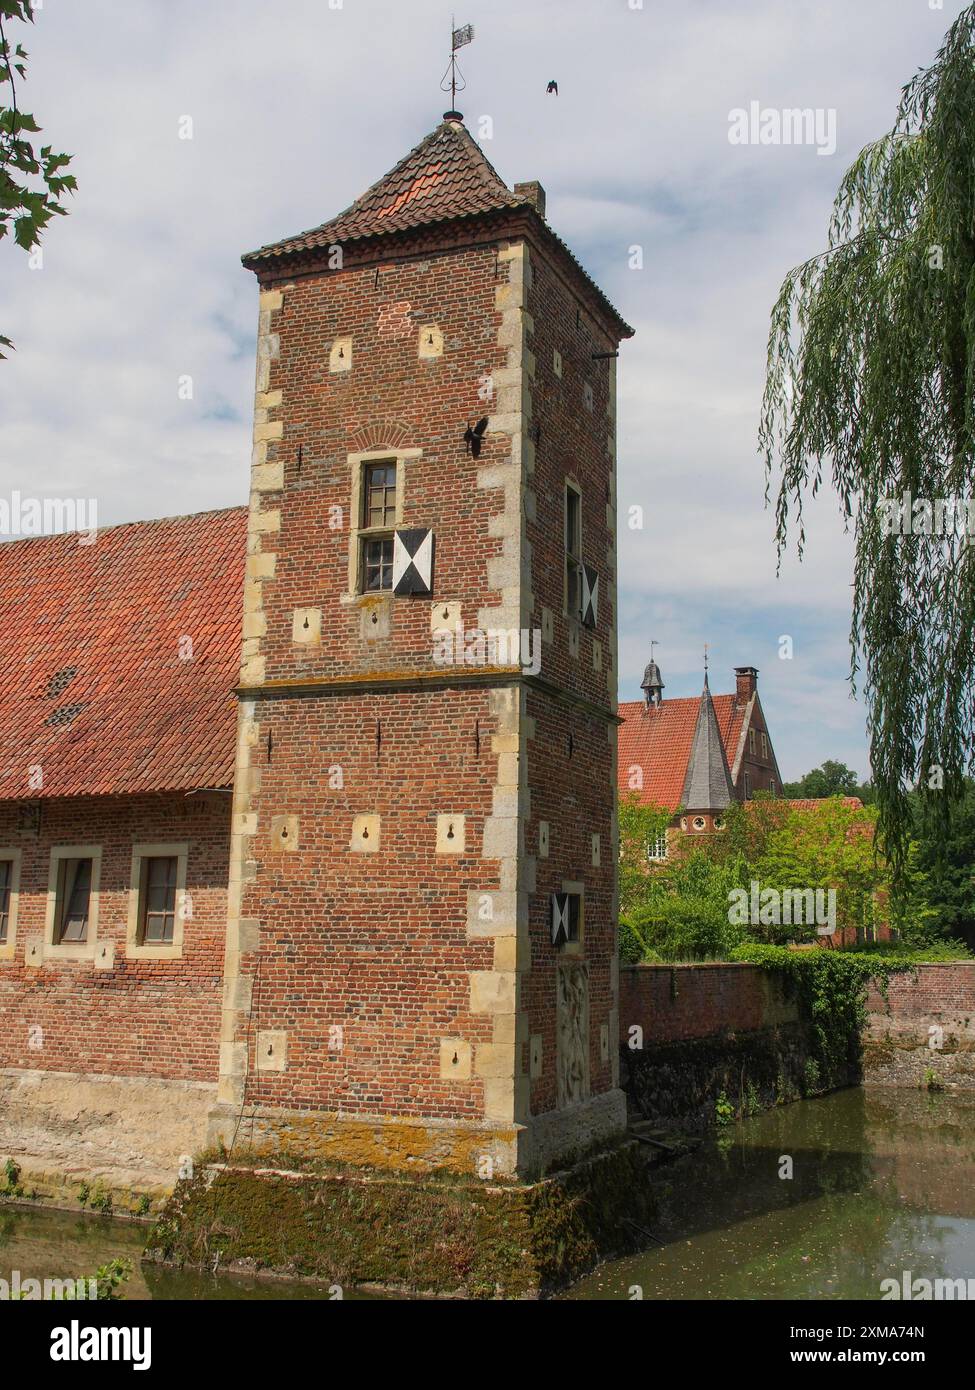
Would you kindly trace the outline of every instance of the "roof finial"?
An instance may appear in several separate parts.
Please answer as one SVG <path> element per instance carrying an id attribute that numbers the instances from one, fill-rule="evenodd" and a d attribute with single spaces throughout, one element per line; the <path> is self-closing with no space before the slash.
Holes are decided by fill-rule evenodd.
<path id="1" fill-rule="evenodd" d="M 451 95 L 451 109 L 444 113 L 444 121 L 463 123 L 463 116 L 456 108 L 456 92 L 466 89 L 466 83 L 457 65 L 456 51 L 472 41 L 475 32 L 472 25 L 465 25 L 458 29 L 454 29 L 454 16 L 451 20 L 451 53 L 449 65 L 440 84 L 443 91 L 449 90 Z"/>
<path id="2" fill-rule="evenodd" d="M 709 643 L 704 643 L 704 682 L 706 689 L 708 686 L 709 654 Z"/>
<path id="3" fill-rule="evenodd" d="M 641 686 L 645 692 L 647 708 L 660 706 L 664 685 L 659 668 L 653 658 L 653 650 L 659 643 L 656 639 L 650 642 L 651 650 L 651 660 L 646 668 Z"/>

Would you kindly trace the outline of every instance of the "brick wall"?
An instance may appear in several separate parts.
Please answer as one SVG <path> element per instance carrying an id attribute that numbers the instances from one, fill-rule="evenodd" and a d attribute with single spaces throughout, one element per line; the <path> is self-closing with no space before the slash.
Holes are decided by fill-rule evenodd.
<path id="1" fill-rule="evenodd" d="M 512 1124 L 557 1105 L 556 952 L 550 941 L 550 895 L 566 882 L 583 883 L 589 1025 L 588 1094 L 611 1091 L 617 1071 L 612 966 L 615 956 L 615 386 L 612 362 L 591 357 L 616 346 L 536 248 L 504 241 L 411 253 L 263 285 L 242 678 L 248 700 L 242 716 L 235 810 L 239 863 L 239 906 L 232 901 L 222 1106 Z M 397 528 L 430 527 L 436 538 L 433 598 L 357 593 L 349 563 L 356 476 L 368 452 L 395 457 L 401 484 Z M 431 631 L 446 624 L 450 628 L 544 629 L 539 680 L 526 690 L 518 672 L 438 667 Z M 569 470 L 583 497 L 583 558 L 601 577 L 595 633 L 566 616 L 563 589 L 564 488 Z M 464 852 L 452 855 L 437 844 L 438 817 L 463 816 Z M 466 456 L 463 429 L 484 414 L 492 420 L 479 459 Z M 353 840 L 357 817 L 374 816 L 372 853 Z M 296 612 L 313 609 L 312 640 L 302 640 Z M 476 916 L 481 897 L 495 900 L 495 927 Z M 549 826 L 549 856 L 538 855 L 539 821 Z M 573 1147 L 585 1148 L 596 1132 L 577 1134 Z M 531 1047 L 540 1061 L 529 1085 Z M 431 334 L 443 349 L 426 355 Z"/>
<path id="2" fill-rule="evenodd" d="M 648 965 L 625 966 L 620 969 L 620 1043 L 627 1045 L 632 1025 L 641 1026 L 646 1043 L 660 1043 L 707 1037 L 725 1032 L 751 1031 L 797 1019 L 795 1006 L 784 1001 L 781 984 L 760 968 L 746 963 L 698 963 L 678 966 Z"/>
<path id="3" fill-rule="evenodd" d="M 0 847 L 20 849 L 22 858 L 14 959 L 0 961 L 0 1067 L 216 1082 L 218 1071 L 218 1040 L 225 926 L 229 843 L 229 796 L 209 795 L 71 799 L 43 802 L 39 836 L 22 832 L 14 804 L 0 804 Z M 98 845 L 102 849 L 96 941 L 115 948 L 111 969 L 96 969 L 92 960 L 50 960 L 28 967 L 24 956 L 30 940 L 44 937 L 52 845 Z M 125 954 L 134 843 L 189 843 L 186 888 L 192 900 L 192 919 L 185 922 L 182 958 L 164 961 L 132 960 Z"/>
<path id="4" fill-rule="evenodd" d="M 878 989 L 870 990 L 864 1061 L 866 1082 L 877 1085 L 926 1085 L 930 1080 L 968 1090 L 975 1089 L 975 961 L 919 964 L 911 974 L 895 976 L 890 980 L 886 1001 Z"/>

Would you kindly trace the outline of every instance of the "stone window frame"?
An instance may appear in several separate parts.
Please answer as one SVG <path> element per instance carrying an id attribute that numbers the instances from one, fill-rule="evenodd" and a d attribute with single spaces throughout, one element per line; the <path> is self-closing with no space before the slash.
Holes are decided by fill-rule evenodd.
<path id="1" fill-rule="evenodd" d="M 98 926 L 102 856 L 102 845 L 59 844 L 51 846 L 43 944 L 44 959 L 61 960 L 94 960 L 98 938 Z M 59 886 L 61 860 L 91 858 L 92 866 L 87 937 L 84 942 L 58 942 L 56 938 L 59 900 Z"/>
<path id="2" fill-rule="evenodd" d="M 579 931 L 577 941 L 566 941 L 561 948 L 561 954 L 571 956 L 583 956 L 585 952 L 585 899 L 584 882 L 562 879 L 560 892 L 579 896 Z"/>
<path id="3" fill-rule="evenodd" d="M 347 454 L 347 461 L 350 471 L 350 515 L 347 592 L 344 598 L 350 601 L 392 594 L 391 590 L 364 591 L 363 587 L 362 540 L 371 535 L 371 528 L 362 526 L 365 471 L 371 465 L 384 462 L 396 464 L 396 496 L 394 529 L 402 528 L 407 464 L 422 457 L 423 449 L 413 448 L 388 447 Z M 389 528 L 383 528 L 384 535 Z"/>
<path id="4" fill-rule="evenodd" d="M 12 961 L 15 957 L 19 908 L 20 884 L 22 861 L 22 849 L 11 847 L 0 847 L 0 860 L 11 863 L 10 892 L 8 910 L 7 936 L 0 943 L 0 963 Z"/>
<path id="5" fill-rule="evenodd" d="M 180 959 L 183 955 L 186 888 L 189 842 L 153 843 L 143 842 L 133 844 L 131 865 L 126 932 L 126 958 L 139 960 L 162 961 Z M 143 943 L 140 939 L 142 864 L 143 859 L 156 857 L 177 858 L 177 874 L 173 939 L 171 943 Z"/>

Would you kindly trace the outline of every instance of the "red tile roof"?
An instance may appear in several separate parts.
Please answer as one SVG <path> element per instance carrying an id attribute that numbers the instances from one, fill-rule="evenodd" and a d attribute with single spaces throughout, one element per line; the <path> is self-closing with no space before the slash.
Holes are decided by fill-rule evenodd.
<path id="1" fill-rule="evenodd" d="M 0 544 L 0 686 L 4 715 L 0 724 L 0 795 L 2 799 L 136 793 L 232 785 L 235 731 L 247 517 L 245 507 L 123 525 L 99 531 L 92 545 L 80 544 L 78 534 L 40 537 Z M 44 785 L 30 787 L 30 768 L 40 767 Z M 180 660 L 180 644 L 192 641 L 192 660 Z"/>
<path id="2" fill-rule="evenodd" d="M 634 765 L 642 768 L 643 788 L 635 793 L 644 804 L 655 804 L 673 811 L 679 807 L 700 705 L 700 697 L 666 699 L 657 706 L 648 709 L 644 701 L 622 702 L 617 710 L 624 722 L 618 729 L 618 785 L 621 792 L 630 791 L 630 770 Z M 715 713 L 729 766 L 733 772 L 747 704 L 740 704 L 734 694 L 712 696 Z"/>
<path id="3" fill-rule="evenodd" d="M 509 208 L 529 206 L 528 199 L 509 190 L 467 130 L 458 123 L 444 122 L 428 135 L 389 172 L 340 214 L 318 227 L 251 252 L 242 259 L 249 266 L 298 252 L 326 248 L 335 244 L 416 228 L 461 217 L 468 217 Z"/>
<path id="4" fill-rule="evenodd" d="M 790 808 L 798 810 L 813 810 L 823 805 L 825 798 L 804 798 L 800 799 L 789 799 L 786 803 Z M 847 796 L 839 799 L 845 808 L 856 810 L 863 809 L 863 803 L 860 798 L 853 796 Z"/>
<path id="5" fill-rule="evenodd" d="M 300 262 L 314 260 L 329 248 L 393 234 L 414 232 L 443 224 L 514 212 L 531 220 L 541 238 L 566 258 L 613 321 L 620 336 L 629 339 L 633 332 L 574 255 L 539 214 L 530 195 L 509 190 L 462 122 L 444 121 L 349 207 L 322 225 L 249 252 L 242 257 L 244 266 L 257 272 L 279 269 L 296 259 Z"/>

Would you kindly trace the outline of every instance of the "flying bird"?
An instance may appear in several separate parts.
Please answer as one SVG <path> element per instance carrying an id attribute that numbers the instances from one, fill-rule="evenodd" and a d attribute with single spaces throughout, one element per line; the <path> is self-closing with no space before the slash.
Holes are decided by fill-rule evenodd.
<path id="1" fill-rule="evenodd" d="M 558 95 L 558 83 L 554 79 L 549 81 L 546 90 L 547 94 L 553 94 Z"/>
<path id="2" fill-rule="evenodd" d="M 469 421 L 464 436 L 464 440 L 469 455 L 476 459 L 480 454 L 483 436 L 488 424 L 488 417 L 483 417 L 472 427 Z"/>

